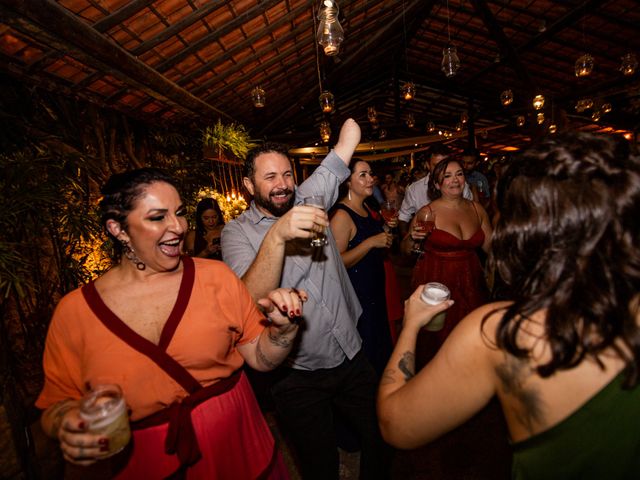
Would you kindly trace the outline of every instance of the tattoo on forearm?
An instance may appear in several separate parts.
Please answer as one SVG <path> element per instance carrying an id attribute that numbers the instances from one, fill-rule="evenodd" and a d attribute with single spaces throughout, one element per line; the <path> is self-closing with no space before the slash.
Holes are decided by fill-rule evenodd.
<path id="1" fill-rule="evenodd" d="M 267 334 L 270 341 L 273 345 L 283 348 L 289 348 L 292 344 L 292 340 L 280 334 L 273 335 L 270 327 L 267 330 Z"/>
<path id="2" fill-rule="evenodd" d="M 395 370 L 391 369 L 385 369 L 382 376 L 380 383 L 380 385 L 388 385 L 392 384 L 396 382 L 395 375 L 396 374 Z"/>
<path id="3" fill-rule="evenodd" d="M 407 381 L 414 377 L 415 373 L 415 357 L 413 352 L 405 352 L 402 357 L 398 363 L 398 367 L 400 371 L 404 374 L 406 382 Z"/>
<path id="4" fill-rule="evenodd" d="M 272 362 L 263 352 L 260 345 L 260 341 L 259 340 L 256 346 L 256 355 L 259 361 L 261 362 L 268 367 L 272 369 L 276 367 L 277 367 L 277 363 Z"/>
<path id="5" fill-rule="evenodd" d="M 504 363 L 496 367 L 496 373 L 500 380 L 505 394 L 515 397 L 516 401 L 514 408 L 514 415 L 517 421 L 526 428 L 528 432 L 534 434 L 534 426 L 544 421 L 543 405 L 540 399 L 540 393 L 531 387 L 527 388 L 524 385 L 527 376 L 531 374 L 530 368 L 526 363 L 516 359 L 508 358 Z"/>

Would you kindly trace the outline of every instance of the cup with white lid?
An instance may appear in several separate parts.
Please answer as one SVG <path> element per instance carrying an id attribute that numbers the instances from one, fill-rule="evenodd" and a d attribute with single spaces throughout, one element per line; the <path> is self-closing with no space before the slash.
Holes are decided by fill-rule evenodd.
<path id="1" fill-rule="evenodd" d="M 428 282 L 423 288 L 421 295 L 421 300 L 430 305 L 437 305 L 450 299 L 450 291 L 444 284 L 437 282 Z M 446 317 L 446 310 L 435 315 L 432 319 L 424 328 L 430 331 L 438 331 L 443 328 Z"/>

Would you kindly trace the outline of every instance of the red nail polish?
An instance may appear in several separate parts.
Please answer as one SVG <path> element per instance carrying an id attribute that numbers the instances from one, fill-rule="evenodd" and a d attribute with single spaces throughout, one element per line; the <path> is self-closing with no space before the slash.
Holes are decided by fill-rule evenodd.
<path id="1" fill-rule="evenodd" d="M 85 423 L 84 421 L 80 421 L 78 425 L 78 428 L 84 430 L 85 428 Z"/>
<path id="2" fill-rule="evenodd" d="M 296 315 L 299 316 L 301 315 L 301 311 L 298 309 L 296 309 Z"/>
<path id="3" fill-rule="evenodd" d="M 288 310 L 286 305 L 282 305 L 281 309 L 283 310 L 281 311 L 287 312 Z"/>
<path id="4" fill-rule="evenodd" d="M 98 444 L 102 446 L 108 446 L 109 440 L 108 438 L 101 438 L 98 440 Z"/>

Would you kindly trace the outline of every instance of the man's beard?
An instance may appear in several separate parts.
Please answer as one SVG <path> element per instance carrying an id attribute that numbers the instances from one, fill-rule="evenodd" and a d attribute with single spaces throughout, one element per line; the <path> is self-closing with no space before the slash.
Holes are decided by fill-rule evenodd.
<path id="1" fill-rule="evenodd" d="M 273 192 L 267 197 L 261 196 L 257 191 L 254 196 L 254 200 L 258 206 L 266 210 L 276 217 L 280 217 L 289 211 L 294 206 L 295 198 L 293 194 L 286 203 L 276 204 L 272 202 L 271 197 L 274 194 L 284 193 L 287 195 L 294 193 L 289 189 L 282 190 Z"/>

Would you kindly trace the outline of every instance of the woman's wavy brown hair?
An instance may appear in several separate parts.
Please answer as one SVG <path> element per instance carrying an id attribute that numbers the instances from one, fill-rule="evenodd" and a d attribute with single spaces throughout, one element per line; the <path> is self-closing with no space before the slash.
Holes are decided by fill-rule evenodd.
<path id="1" fill-rule="evenodd" d="M 582 133 L 573 133 L 550 138 L 520 155 L 508 167 L 498 186 L 498 203 L 501 215 L 493 235 L 490 261 L 511 291 L 513 303 L 506 311 L 497 329 L 497 345 L 514 356 L 526 358 L 530 352 L 517 344 L 518 333 L 523 323 L 536 312 L 546 310 L 545 330 L 552 354 L 550 361 L 538 367 L 538 373 L 545 378 L 558 370 L 572 368 L 588 356 L 595 359 L 607 348 L 613 347 L 627 365 L 625 382 L 628 387 L 637 384 L 640 364 L 640 333 L 637 323 L 640 280 L 640 158 L 631 154 L 627 143 L 613 138 Z M 614 344 L 619 338 L 628 348 L 628 353 Z"/>

